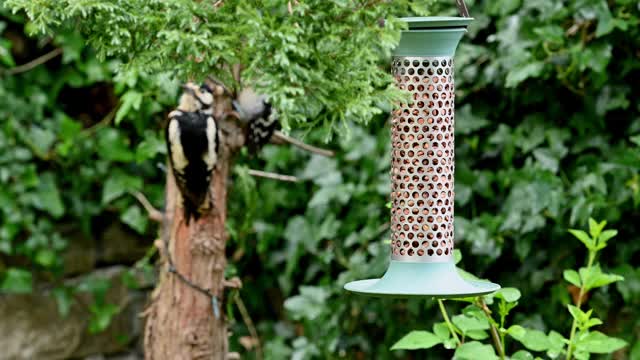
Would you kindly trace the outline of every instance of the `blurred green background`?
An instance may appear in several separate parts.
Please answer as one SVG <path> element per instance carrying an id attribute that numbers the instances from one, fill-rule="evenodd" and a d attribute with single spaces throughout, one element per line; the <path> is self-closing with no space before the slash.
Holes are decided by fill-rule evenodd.
<path id="1" fill-rule="evenodd" d="M 504 286 L 518 287 L 523 295 L 513 321 L 542 330 L 554 329 L 568 333 L 571 320 L 565 306 L 572 302 L 572 290 L 562 279 L 562 270 L 582 266 L 586 250 L 566 232 L 568 228 L 585 228 L 589 216 L 606 221 L 620 232 L 601 257 L 602 267 L 627 279 L 588 295 L 588 304 L 605 323 L 601 331 L 627 340 L 631 346 L 609 357 L 616 359 L 640 359 L 640 25 L 640 3 L 632 0 L 489 0 L 468 2 L 475 20 L 456 55 L 457 108 L 456 117 L 456 245 L 464 255 L 461 267 Z M 178 83 L 169 76 L 152 76 L 131 71 L 115 76 L 118 60 L 99 61 L 81 35 L 70 30 L 51 37 L 28 37 L 29 24 L 21 13 L 14 15 L 0 6 L 0 330 L 0 348 L 33 347 L 33 358 L 140 357 L 140 326 L 137 316 L 154 281 L 156 226 L 130 192 L 141 191 L 157 206 L 162 206 L 166 155 L 162 132 L 166 115 L 176 103 Z M 428 328 L 441 318 L 433 301 L 372 300 L 343 292 L 343 283 L 381 275 L 386 269 L 390 148 L 386 113 L 373 118 L 367 126 L 352 124 L 349 134 L 322 145 L 337 151 L 334 159 L 308 154 L 293 148 L 268 145 L 259 157 L 242 156 L 236 163 L 229 213 L 228 276 L 239 276 L 245 285 L 239 293 L 258 329 L 265 358 L 445 359 L 447 351 L 390 352 L 389 347 L 410 330 Z M 231 347 L 248 359 L 256 355 L 236 306 L 229 302 L 226 309 L 231 318 Z M 294 185 L 249 177 L 246 167 L 296 175 L 306 181 Z M 34 68 L 17 67 L 52 51 L 54 58 Z M 455 15 L 454 8 L 437 3 L 433 13 Z M 321 145 L 325 135 L 310 132 L 304 141 Z M 10 314 L 26 314 L 22 322 L 8 324 L 5 320 Z"/>

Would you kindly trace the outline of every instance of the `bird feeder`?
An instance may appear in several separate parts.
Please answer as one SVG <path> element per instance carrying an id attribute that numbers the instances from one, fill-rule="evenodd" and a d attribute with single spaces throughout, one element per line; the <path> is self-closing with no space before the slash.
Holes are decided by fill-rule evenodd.
<path id="1" fill-rule="evenodd" d="M 392 156 L 391 173 L 391 259 L 389 267 L 381 279 L 371 279 L 351 282 L 345 285 L 346 290 L 366 295 L 393 297 L 431 296 L 439 298 L 464 297 L 490 293 L 499 289 L 499 285 L 485 281 L 467 280 L 460 277 L 454 262 L 454 89 L 453 55 L 458 44 L 472 19 L 463 17 L 414 17 L 401 19 L 408 23 L 408 30 L 402 32 L 400 43 L 394 53 L 392 64 L 392 71 L 398 88 L 410 92 L 411 101 L 400 105 L 393 113 L 391 128 Z"/>

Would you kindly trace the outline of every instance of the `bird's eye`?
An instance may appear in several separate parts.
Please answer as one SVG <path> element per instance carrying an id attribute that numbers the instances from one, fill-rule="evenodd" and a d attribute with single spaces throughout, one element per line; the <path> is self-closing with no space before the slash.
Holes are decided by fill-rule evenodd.
<path id="1" fill-rule="evenodd" d="M 206 84 L 202 84 L 200 88 L 201 91 L 204 92 L 213 93 L 212 89 Z"/>

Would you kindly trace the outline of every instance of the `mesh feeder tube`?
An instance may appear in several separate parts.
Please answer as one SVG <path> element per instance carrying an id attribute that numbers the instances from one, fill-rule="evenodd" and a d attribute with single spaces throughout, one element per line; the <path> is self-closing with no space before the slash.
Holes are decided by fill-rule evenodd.
<path id="1" fill-rule="evenodd" d="M 385 297 L 399 297 L 430 296 L 440 298 L 450 298 L 480 295 L 497 291 L 501 286 L 487 281 L 466 280 L 459 275 L 453 259 L 454 239 L 454 81 L 453 55 L 457 46 L 472 19 L 459 17 L 418 17 L 402 19 L 408 23 L 409 29 L 402 32 L 400 43 L 394 53 L 392 70 L 398 87 L 409 92 L 412 98 L 410 103 L 400 105 L 393 113 L 391 129 L 392 154 L 391 175 L 391 259 L 389 267 L 381 279 L 372 279 L 350 282 L 345 285 L 346 290 L 365 295 Z"/>

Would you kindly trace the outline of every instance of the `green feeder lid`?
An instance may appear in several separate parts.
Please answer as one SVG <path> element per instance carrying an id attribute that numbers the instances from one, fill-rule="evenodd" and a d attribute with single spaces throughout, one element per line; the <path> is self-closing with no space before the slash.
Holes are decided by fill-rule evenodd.
<path id="1" fill-rule="evenodd" d="M 473 18 L 455 17 L 407 17 L 399 19 L 408 24 L 408 29 L 402 31 L 400 42 L 394 52 L 394 56 L 416 56 L 420 57 L 433 56 L 437 57 L 444 56 L 452 57 L 459 42 L 462 37 L 466 32 L 466 28 L 473 20 Z"/>
<path id="2" fill-rule="evenodd" d="M 488 281 L 463 279 L 453 262 L 430 263 L 398 261 L 392 260 L 387 271 L 381 279 L 370 279 L 350 282 L 344 286 L 345 290 L 365 295 L 377 297 L 401 298 L 420 297 L 451 298 L 469 297 L 488 294 L 500 289 L 500 285 Z"/>
<path id="3" fill-rule="evenodd" d="M 473 20 L 473 18 L 457 17 L 404 17 L 399 19 L 409 24 L 408 25 L 410 30 L 430 29 L 437 28 L 452 28 L 467 27 Z"/>

